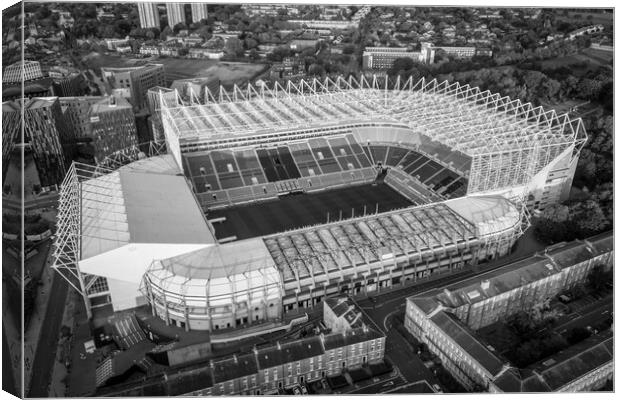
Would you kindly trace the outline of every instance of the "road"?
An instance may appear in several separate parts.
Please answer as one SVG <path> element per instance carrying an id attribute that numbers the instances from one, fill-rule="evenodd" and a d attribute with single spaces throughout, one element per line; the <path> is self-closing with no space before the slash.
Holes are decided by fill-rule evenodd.
<path id="1" fill-rule="evenodd" d="M 558 325 L 553 329 L 557 332 L 562 333 L 577 327 L 585 327 L 594 325 L 610 316 L 613 311 L 614 304 L 613 303 L 613 296 L 609 296 L 596 303 L 587 306 L 569 316 L 569 320 Z"/>
<path id="2" fill-rule="evenodd" d="M 68 286 L 67 282 L 55 273 L 50 292 L 54 294 L 50 297 L 45 317 L 42 325 L 44 329 L 40 336 L 35 356 L 33 362 L 32 376 L 30 382 L 30 387 L 28 393 L 28 397 L 48 397 L 48 387 L 51 377 L 55 360 L 58 340 L 61 325 L 67 296 Z"/>
<path id="3" fill-rule="evenodd" d="M 46 196 L 25 201 L 24 206 L 27 210 L 54 207 L 58 205 L 58 201 L 59 195 L 56 193 L 46 195 Z M 17 210 L 21 210 L 21 201 L 15 199 L 3 198 L 3 207 Z"/>
<path id="4" fill-rule="evenodd" d="M 392 390 L 407 383 L 404 379 L 399 376 L 383 380 L 377 383 L 373 383 L 366 386 L 362 388 L 350 391 L 346 393 L 347 395 L 352 394 L 376 394 L 383 393 L 389 390 Z"/>

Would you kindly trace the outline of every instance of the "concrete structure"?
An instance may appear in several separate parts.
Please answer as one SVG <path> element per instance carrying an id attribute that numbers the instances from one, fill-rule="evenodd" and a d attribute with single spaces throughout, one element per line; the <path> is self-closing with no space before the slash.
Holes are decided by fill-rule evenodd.
<path id="1" fill-rule="evenodd" d="M 29 81 L 41 78 L 43 77 L 40 64 L 38 61 L 33 61 L 27 60 L 22 62 L 20 61 L 3 68 L 3 76 L 2 80 L 4 84 L 9 83 L 20 83 L 24 81 Z"/>
<path id="2" fill-rule="evenodd" d="M 160 28 L 160 22 L 159 15 L 156 3 L 152 3 L 140 2 L 138 4 L 138 8 L 140 23 L 140 28 Z"/>
<path id="3" fill-rule="evenodd" d="M 125 99 L 112 97 L 98 96 L 96 97 L 70 97 L 60 98 L 60 103 L 63 107 L 66 121 L 70 123 L 76 137 L 91 138 L 95 152 L 94 157 L 97 163 L 102 162 L 108 155 L 117 151 L 137 145 L 137 136 L 135 118 L 131 105 Z"/>
<path id="4" fill-rule="evenodd" d="M 158 64 L 150 63 L 143 66 L 118 68 L 104 67 L 101 69 L 104 82 L 114 89 L 127 89 L 122 92 L 134 107 L 141 111 L 146 107 L 146 94 L 149 89 L 156 86 L 165 86 L 165 73 L 163 64 Z"/>
<path id="5" fill-rule="evenodd" d="M 181 23 L 186 24 L 184 8 L 184 4 L 180 3 L 166 3 L 167 16 L 168 20 L 168 25 L 172 30 L 177 24 Z"/>
<path id="6" fill-rule="evenodd" d="M 192 21 L 193 23 L 197 23 L 204 19 L 205 21 L 208 17 L 208 15 L 207 4 L 203 3 L 192 3 L 191 6 L 191 11 Z"/>
<path id="7" fill-rule="evenodd" d="M 592 374 L 601 370 L 606 378 L 610 377 L 613 363 L 610 351 L 605 351 L 606 344 L 601 348 L 602 356 L 598 360 L 590 362 L 586 370 L 573 369 L 575 375 L 569 376 L 559 360 L 579 363 L 579 357 L 590 360 L 583 352 L 607 342 L 598 340 L 575 352 L 569 349 L 564 355 L 553 356 L 555 361 L 533 366 L 530 371 L 520 372 L 505 361 L 493 350 L 477 339 L 473 331 L 509 317 L 519 311 L 531 309 L 535 305 L 555 296 L 578 283 L 584 283 L 594 265 L 603 265 L 608 269 L 613 266 L 613 233 L 606 233 L 588 239 L 549 247 L 542 253 L 532 257 L 447 287 L 436 289 L 419 296 L 407 298 L 405 327 L 417 339 L 427 344 L 430 350 L 442 360 L 442 365 L 467 388 L 481 388 L 491 391 L 566 391 L 595 389 L 598 383 L 604 383 L 605 379 L 592 379 Z"/>

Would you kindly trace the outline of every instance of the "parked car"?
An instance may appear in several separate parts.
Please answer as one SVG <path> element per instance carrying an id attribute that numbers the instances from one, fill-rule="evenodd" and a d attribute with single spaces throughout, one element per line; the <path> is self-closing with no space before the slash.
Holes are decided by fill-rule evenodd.
<path id="1" fill-rule="evenodd" d="M 433 384 L 432 387 L 436 393 L 443 393 L 443 391 L 439 385 L 437 384 Z"/>
<path id="2" fill-rule="evenodd" d="M 302 393 L 299 387 L 298 386 L 294 386 L 296 387 L 293 387 L 293 391 L 295 395 L 302 395 Z"/>

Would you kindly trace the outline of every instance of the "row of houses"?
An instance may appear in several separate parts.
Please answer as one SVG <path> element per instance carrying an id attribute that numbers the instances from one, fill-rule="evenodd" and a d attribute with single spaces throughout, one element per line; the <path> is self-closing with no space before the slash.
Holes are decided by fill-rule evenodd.
<path id="1" fill-rule="evenodd" d="M 253 395 L 276 394 L 281 390 L 310 383 L 326 377 L 337 376 L 348 370 L 353 370 L 366 365 L 383 363 L 385 347 L 385 335 L 369 323 L 349 298 L 327 299 L 324 304 L 324 323 L 332 331 L 299 339 L 279 342 L 262 347 L 255 347 L 252 351 L 212 360 L 199 365 L 176 371 L 166 372 L 147 381 L 131 387 L 110 387 L 101 389 L 97 394 L 102 396 L 167 395 L 209 396 L 216 395 Z"/>
<path id="2" fill-rule="evenodd" d="M 532 257 L 442 289 L 436 289 L 425 294 L 408 298 L 406 305 L 405 327 L 414 337 L 428 346 L 429 350 L 440 358 L 443 365 L 465 388 L 498 392 L 585 391 L 598 389 L 613 375 L 613 338 L 611 332 L 604 332 L 524 369 L 515 368 L 493 348 L 477 337 L 475 331 L 524 310 L 530 310 L 537 304 L 552 298 L 575 285 L 585 282 L 590 271 L 599 264 L 610 270 L 613 265 L 613 231 L 584 240 L 555 245 Z"/>

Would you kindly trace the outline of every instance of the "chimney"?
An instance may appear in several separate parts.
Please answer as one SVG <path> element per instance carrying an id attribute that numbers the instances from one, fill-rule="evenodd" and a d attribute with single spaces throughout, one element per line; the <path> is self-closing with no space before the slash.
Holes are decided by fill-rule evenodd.
<path id="1" fill-rule="evenodd" d="M 489 289 L 490 285 L 490 281 L 488 280 L 483 280 L 481 283 L 481 288 L 486 291 L 487 290 Z"/>
<path id="2" fill-rule="evenodd" d="M 277 341 L 277 349 L 280 350 L 281 350 L 281 345 L 279 341 Z"/>
<path id="3" fill-rule="evenodd" d="M 233 354 L 233 358 L 235 363 L 238 364 L 238 361 L 237 354 Z"/>

